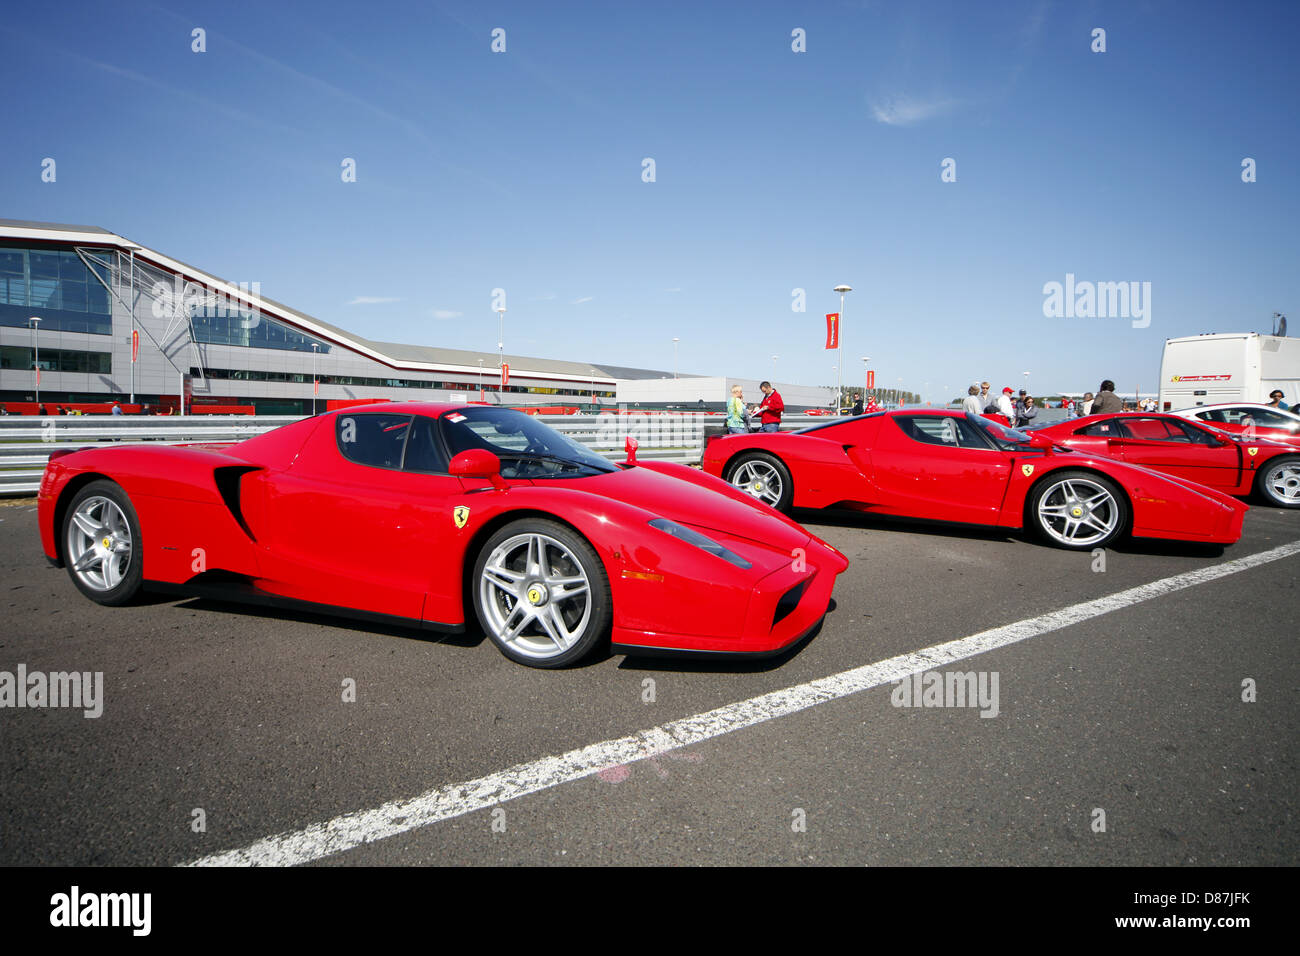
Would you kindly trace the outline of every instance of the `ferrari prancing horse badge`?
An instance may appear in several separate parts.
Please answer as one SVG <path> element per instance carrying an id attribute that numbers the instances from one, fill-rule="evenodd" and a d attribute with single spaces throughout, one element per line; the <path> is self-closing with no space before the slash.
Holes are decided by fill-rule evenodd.
<path id="1" fill-rule="evenodd" d="M 1027 477 L 1032 475 L 1035 466 L 1031 464 L 1023 464 L 1021 468 L 1023 475 Z"/>
<path id="2" fill-rule="evenodd" d="M 463 528 L 467 523 L 470 513 L 470 509 L 465 506 L 456 506 L 453 511 L 453 519 L 455 524 L 458 529 Z"/>

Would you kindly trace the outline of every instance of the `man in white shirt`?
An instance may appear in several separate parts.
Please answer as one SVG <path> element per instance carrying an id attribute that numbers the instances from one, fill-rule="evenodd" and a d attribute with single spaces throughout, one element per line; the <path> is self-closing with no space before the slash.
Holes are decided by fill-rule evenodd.
<path id="1" fill-rule="evenodd" d="M 998 414 L 1005 416 L 1012 425 L 1014 425 L 1016 415 L 1011 398 L 1015 391 L 1009 386 L 1003 389 L 1002 393 L 997 400 Z"/>

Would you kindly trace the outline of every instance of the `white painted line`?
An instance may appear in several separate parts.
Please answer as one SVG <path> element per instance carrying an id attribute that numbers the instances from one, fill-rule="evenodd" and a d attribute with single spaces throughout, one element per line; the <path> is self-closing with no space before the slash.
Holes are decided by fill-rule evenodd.
<path id="1" fill-rule="evenodd" d="M 619 765 L 678 749 L 843 697 L 1073 625 L 1121 609 L 1300 553 L 1300 540 L 1270 550 L 1160 580 L 1032 618 L 738 702 L 625 737 L 597 743 L 557 756 L 549 756 L 473 780 L 439 787 L 409 799 L 391 801 L 376 808 L 349 813 L 299 830 L 267 837 L 242 848 L 210 855 L 185 865 L 196 866 L 294 865 L 308 862 L 567 783 Z"/>

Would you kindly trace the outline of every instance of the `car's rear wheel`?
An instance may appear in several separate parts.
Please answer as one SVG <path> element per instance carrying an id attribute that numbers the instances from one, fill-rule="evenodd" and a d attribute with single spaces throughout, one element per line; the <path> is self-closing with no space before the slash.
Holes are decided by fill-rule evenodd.
<path id="1" fill-rule="evenodd" d="M 1039 536 L 1058 547 L 1081 550 L 1103 547 L 1123 533 L 1127 523 L 1127 501 L 1114 483 L 1094 473 L 1070 471 L 1051 475 L 1035 488 L 1028 503 L 1029 520 Z"/>
<path id="2" fill-rule="evenodd" d="M 790 472 L 783 462 L 772 455 L 760 452 L 743 453 L 731 463 L 728 474 L 728 480 L 732 485 L 779 511 L 789 512 L 793 497 L 793 487 Z"/>
<path id="3" fill-rule="evenodd" d="M 1282 456 L 1267 463 L 1265 467 L 1258 472 L 1256 479 L 1256 489 L 1260 496 L 1269 503 L 1280 507 L 1295 508 L 1300 507 L 1300 456 Z"/>
<path id="4" fill-rule="evenodd" d="M 88 484 L 76 493 L 67 510 L 62 526 L 63 557 L 73 582 L 84 595 L 103 605 L 116 606 L 128 603 L 140 590 L 143 578 L 140 528 L 135 510 L 124 490 L 116 483 L 106 480 L 98 480 Z"/>
<path id="5" fill-rule="evenodd" d="M 485 543 L 476 562 L 473 580 L 475 609 L 482 628 L 507 658 L 528 666 L 554 668 L 571 664 L 586 656 L 605 635 L 611 618 L 611 599 L 607 576 L 598 555 L 587 541 L 567 526 L 543 519 L 522 519 L 502 527 Z"/>

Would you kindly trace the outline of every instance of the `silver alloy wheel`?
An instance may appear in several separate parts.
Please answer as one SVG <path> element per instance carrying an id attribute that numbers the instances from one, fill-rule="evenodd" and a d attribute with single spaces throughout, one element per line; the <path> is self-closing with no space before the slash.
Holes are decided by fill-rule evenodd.
<path id="1" fill-rule="evenodd" d="M 553 658 L 569 650 L 584 636 L 591 617 L 592 599 L 590 582 L 580 561 L 566 545 L 550 535 L 531 532 L 510 537 L 494 549 L 484 565 L 479 583 L 480 603 L 496 638 L 523 656 L 541 660 Z"/>
<path id="2" fill-rule="evenodd" d="M 1279 462 L 1269 469 L 1264 478 L 1264 483 L 1270 494 L 1276 500 L 1289 504 L 1300 503 L 1300 461 L 1290 460 Z"/>
<path id="3" fill-rule="evenodd" d="M 133 551 L 133 544 L 130 526 L 121 508 L 108 497 L 92 496 L 80 502 L 69 520 L 66 545 L 66 555 L 69 566 L 80 582 L 93 591 L 108 592 L 120 585 L 130 567 Z"/>
<path id="4" fill-rule="evenodd" d="M 1037 513 L 1042 530 L 1060 543 L 1074 547 L 1083 547 L 1108 539 L 1115 532 L 1120 516 L 1120 508 L 1111 491 L 1098 483 L 1082 478 L 1062 479 L 1049 487 L 1038 499 Z"/>
<path id="5" fill-rule="evenodd" d="M 782 498 L 783 488 L 781 476 L 775 467 L 770 463 L 761 459 L 749 459 L 736 467 L 729 480 L 732 485 L 771 506 L 775 509 Z"/>

